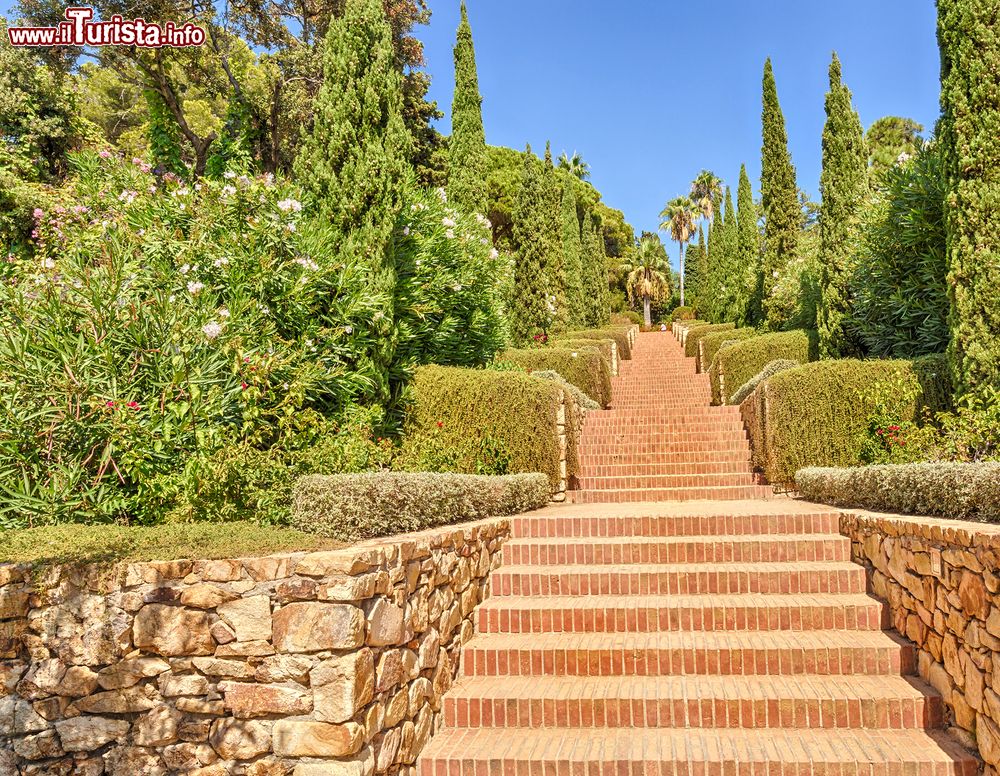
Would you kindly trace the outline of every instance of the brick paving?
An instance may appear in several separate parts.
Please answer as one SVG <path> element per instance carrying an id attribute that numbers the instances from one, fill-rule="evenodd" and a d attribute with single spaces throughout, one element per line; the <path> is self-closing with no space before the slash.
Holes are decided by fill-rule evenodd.
<path id="1" fill-rule="evenodd" d="M 942 698 L 915 676 L 915 647 L 887 631 L 886 607 L 867 594 L 864 570 L 850 562 L 848 541 L 839 535 L 836 512 L 778 497 L 750 481 L 745 439 L 732 443 L 740 418 L 729 408 L 708 409 L 708 386 L 669 334 L 642 334 L 616 385 L 614 409 L 592 415 L 584 435 L 584 465 L 577 502 L 515 517 L 501 567 L 492 574 L 492 596 L 477 610 L 477 633 L 463 648 L 460 679 L 443 701 L 442 726 L 421 755 L 421 776 L 974 776 L 979 761 L 942 731 Z M 641 401 L 642 390 L 657 398 L 653 406 Z"/>

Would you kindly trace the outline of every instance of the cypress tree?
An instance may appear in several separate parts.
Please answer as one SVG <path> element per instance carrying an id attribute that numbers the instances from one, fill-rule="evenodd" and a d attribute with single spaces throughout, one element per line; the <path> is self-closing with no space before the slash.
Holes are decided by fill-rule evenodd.
<path id="1" fill-rule="evenodd" d="M 688 305 L 700 311 L 705 309 L 706 300 L 704 293 L 708 281 L 709 265 L 709 255 L 703 226 L 699 226 L 697 244 L 690 244 L 687 248 L 684 272 L 686 301 Z"/>
<path id="2" fill-rule="evenodd" d="M 511 323 L 512 335 L 516 343 L 526 343 L 537 333 L 547 331 L 550 325 L 544 262 L 543 218 L 544 198 L 542 163 L 533 155 L 529 144 L 525 153 L 520 186 L 513 213 L 513 233 L 516 250 L 511 310 Z"/>
<path id="3" fill-rule="evenodd" d="M 461 4 L 461 18 L 454 50 L 455 72 L 455 89 L 452 107 L 452 133 L 449 144 L 448 191 L 451 201 L 464 210 L 475 213 L 485 213 L 486 205 L 487 150 L 481 110 L 482 98 L 480 94 L 472 33 L 468 18 L 465 0 Z"/>
<path id="4" fill-rule="evenodd" d="M 599 299 L 597 326 L 609 325 L 611 317 L 611 295 L 609 277 L 608 258 L 604 233 L 602 225 L 598 225 L 596 230 L 598 249 L 598 265 L 600 269 L 598 289 Z"/>
<path id="5" fill-rule="evenodd" d="M 585 305 L 585 325 L 593 327 L 600 325 L 601 315 L 601 290 L 602 276 L 604 272 L 601 262 L 600 250 L 598 246 L 599 239 L 591 211 L 587 210 L 585 214 L 582 229 L 584 297 Z"/>
<path id="6" fill-rule="evenodd" d="M 742 315 L 738 308 L 739 291 L 741 284 L 741 268 L 738 261 L 737 238 L 737 218 L 732 196 L 732 189 L 727 187 L 725 197 L 725 208 L 719 242 L 719 256 L 720 268 L 717 273 L 718 283 L 716 290 L 718 302 L 719 321 L 738 323 Z"/>
<path id="7" fill-rule="evenodd" d="M 867 155 L 861 121 L 851 102 L 851 92 L 841 81 L 841 64 L 835 52 L 829 70 L 830 90 L 826 97 L 826 122 L 823 133 L 823 162 L 820 184 L 822 203 L 820 214 L 820 300 L 818 314 L 819 344 L 821 357 L 838 358 L 859 354 L 847 325 L 850 311 L 849 285 L 853 272 L 853 242 L 857 236 L 858 220 L 868 189 Z"/>
<path id="8" fill-rule="evenodd" d="M 546 283 L 554 300 L 553 329 L 558 330 L 565 329 L 569 319 L 567 304 L 566 289 L 564 283 L 561 208 L 561 192 L 558 174 L 555 167 L 551 151 L 551 144 L 547 142 L 544 165 L 543 192 L 544 205 L 541 215 L 544 223 L 543 227 Z"/>
<path id="9" fill-rule="evenodd" d="M 561 239 L 563 251 L 562 273 L 567 302 L 568 324 L 572 327 L 583 325 L 586 317 L 586 310 L 584 297 L 582 245 L 576 198 L 575 181 L 567 175 L 564 179 L 561 213 Z"/>
<path id="10" fill-rule="evenodd" d="M 799 205 L 795 170 L 790 156 L 784 118 L 780 106 L 771 61 L 768 57 L 764 69 L 762 125 L 763 132 L 761 188 L 765 225 L 764 230 L 764 248 L 760 282 L 762 293 L 764 323 L 771 329 L 778 329 L 783 322 L 782 313 L 772 302 L 772 291 L 796 253 L 797 238 L 801 225 L 801 210 Z"/>
<path id="11" fill-rule="evenodd" d="M 951 340 L 949 350 L 959 393 L 977 395 L 1000 385 L 1000 298 L 1000 167 L 1000 38 L 997 34 L 997 5 L 976 0 L 938 0 L 938 38 L 941 51 L 942 111 L 939 134 L 944 150 L 949 192 L 945 211 L 948 254 Z"/>
<path id="12" fill-rule="evenodd" d="M 379 344 L 372 358 L 376 368 L 376 392 L 381 400 L 389 397 L 389 370 L 395 350 L 391 302 L 396 280 L 391 245 L 395 222 L 401 208 L 404 189 L 412 175 L 409 160 L 412 140 L 402 117 L 402 77 L 396 66 L 391 31 L 381 0 L 346 0 L 343 14 L 330 20 L 323 51 L 324 80 L 315 100 L 312 132 L 305 137 L 293 168 L 315 211 L 328 220 L 334 229 L 337 248 L 345 263 L 356 262 L 369 272 L 371 290 L 383 300 L 383 313 L 372 328 Z"/>
<path id="13" fill-rule="evenodd" d="M 761 292 L 759 284 L 762 277 L 760 270 L 760 236 L 757 209 L 753 197 L 752 186 L 744 163 L 741 167 L 737 199 L 738 206 L 736 220 L 736 258 L 741 280 L 738 297 L 735 305 L 740 312 L 739 321 L 752 325 L 761 323 Z"/>

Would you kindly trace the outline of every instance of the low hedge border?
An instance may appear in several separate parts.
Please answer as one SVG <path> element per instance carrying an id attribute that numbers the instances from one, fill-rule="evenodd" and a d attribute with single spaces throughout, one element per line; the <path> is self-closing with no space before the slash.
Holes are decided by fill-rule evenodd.
<path id="1" fill-rule="evenodd" d="M 612 339 L 596 339 L 569 338 L 565 339 L 549 340 L 554 347 L 575 349 L 582 348 L 598 348 L 608 364 L 611 372 L 612 376 L 617 376 L 618 370 L 617 343 Z"/>
<path id="2" fill-rule="evenodd" d="M 805 468 L 796 472 L 795 481 L 801 496 L 809 500 L 842 507 L 996 522 L 1000 522 L 1000 463 L 934 463 L 887 465 L 841 468 Z"/>
<path id="3" fill-rule="evenodd" d="M 709 324 L 691 328 L 687 332 L 684 343 L 685 347 L 685 356 L 691 358 L 697 358 L 699 353 L 699 344 L 702 339 L 707 336 L 719 332 L 728 331 L 730 332 L 735 330 L 735 324 L 729 323 L 721 324 Z"/>
<path id="4" fill-rule="evenodd" d="M 554 382 L 536 379 L 522 372 L 427 366 L 416 369 L 410 385 L 410 402 L 399 455 L 405 460 L 430 443 L 445 449 L 462 451 L 455 473 L 477 474 L 476 446 L 482 443 L 499 444 L 510 458 L 507 473 L 543 473 L 548 477 L 553 494 L 558 491 L 562 480 L 560 442 L 557 432 L 557 421 L 565 392 Z M 577 451 L 569 449 L 566 458 L 575 457 Z"/>
<path id="5" fill-rule="evenodd" d="M 790 360 L 805 364 L 815 360 L 816 348 L 814 336 L 804 330 L 764 334 L 752 337 L 718 351 L 710 364 L 709 370 L 712 386 L 713 402 L 723 404 L 730 395 L 761 372 L 766 365 L 776 360 Z"/>
<path id="6" fill-rule="evenodd" d="M 617 344 L 619 359 L 631 360 L 631 344 L 632 338 L 629 332 L 636 327 L 630 324 L 597 329 L 575 330 L 559 334 L 558 339 L 572 340 L 585 339 L 595 339 L 599 340 L 608 339 L 614 340 Z"/>
<path id="7" fill-rule="evenodd" d="M 523 350 L 511 349 L 500 355 L 500 360 L 514 363 L 529 370 L 551 370 L 559 373 L 563 378 L 577 387 L 603 407 L 607 407 L 611 399 L 611 370 L 610 365 L 597 346 L 579 347 L 563 347 L 560 342 L 557 346 Z"/>
<path id="8" fill-rule="evenodd" d="M 732 405 L 739 405 L 756 389 L 759 384 L 774 375 L 786 370 L 801 366 L 800 362 L 784 359 L 778 359 L 767 364 L 762 371 L 741 386 L 732 396 L 729 403 Z"/>
<path id="9" fill-rule="evenodd" d="M 691 329 L 710 324 L 709 321 L 698 319 L 692 319 L 673 322 L 672 329 L 675 336 L 683 346 L 687 334 Z"/>
<path id="10" fill-rule="evenodd" d="M 295 529 L 347 542 L 393 535 L 486 518 L 507 516 L 542 507 L 549 503 L 550 491 L 547 476 L 540 474 L 522 474 L 502 476 L 380 472 L 349 475 L 312 475 L 299 479 L 293 495 L 291 522 Z"/>
<path id="11" fill-rule="evenodd" d="M 918 389 L 913 401 L 899 400 L 899 406 L 889 409 L 902 421 L 918 421 L 926 409 L 932 412 L 946 409 L 951 390 L 945 356 L 930 356 L 910 361 L 895 360 L 861 361 L 852 359 L 820 361 L 783 371 L 764 381 L 741 406 L 756 404 L 744 417 L 755 445 L 755 463 L 761 464 L 769 481 L 777 485 L 791 485 L 799 469 L 817 466 L 853 466 L 859 464 L 861 451 L 867 437 L 870 414 L 875 408 L 870 389 L 880 384 L 890 385 L 900 380 Z"/>
<path id="12" fill-rule="evenodd" d="M 700 339 L 698 359 L 698 367 L 700 372 L 708 372 L 718 352 L 725 346 L 743 341 L 758 336 L 759 332 L 755 329 L 747 327 L 721 331 L 704 336 Z"/>

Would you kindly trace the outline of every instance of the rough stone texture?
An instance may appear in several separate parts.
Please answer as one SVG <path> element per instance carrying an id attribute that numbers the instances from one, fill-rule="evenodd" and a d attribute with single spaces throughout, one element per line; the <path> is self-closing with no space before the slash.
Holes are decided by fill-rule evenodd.
<path id="1" fill-rule="evenodd" d="M 918 646 L 918 669 L 921 676 L 943 696 L 950 718 L 949 723 L 962 740 L 974 741 L 992 776 L 1000 766 L 1000 575 L 1000 526 L 941 519 L 890 515 L 851 511 L 841 515 L 841 533 L 852 541 L 852 558 L 868 568 L 871 593 L 888 602 L 893 628 Z"/>
<path id="2" fill-rule="evenodd" d="M 461 645 L 471 632 L 474 608 L 490 594 L 489 577 L 511 528 L 508 519 L 497 519 L 364 543 L 345 550 L 244 559 L 190 560 L 134 564 L 115 569 L 56 567 L 39 574 L 24 567 L 0 564 L 0 776 L 169 776 L 316 776 L 412 775 L 420 749 L 440 723 L 441 697 L 457 675 Z M 973 716 L 1000 705 L 988 668 L 966 661 L 955 669 L 971 687 L 983 683 Z M 980 638 L 996 640 L 990 629 L 1000 634 L 1000 608 L 984 622 Z M 974 582 L 965 583 L 966 606 L 979 606 Z"/>

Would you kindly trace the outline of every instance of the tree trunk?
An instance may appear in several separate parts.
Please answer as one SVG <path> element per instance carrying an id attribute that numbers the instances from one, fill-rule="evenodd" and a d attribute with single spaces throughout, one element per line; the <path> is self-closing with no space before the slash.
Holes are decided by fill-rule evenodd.
<path id="1" fill-rule="evenodd" d="M 680 305 L 681 307 L 685 306 L 685 259 L 683 247 L 683 242 L 680 242 Z"/>
<path id="2" fill-rule="evenodd" d="M 651 327 L 651 305 L 649 296 L 644 296 L 643 299 L 644 316 L 645 324 L 647 328 Z"/>

